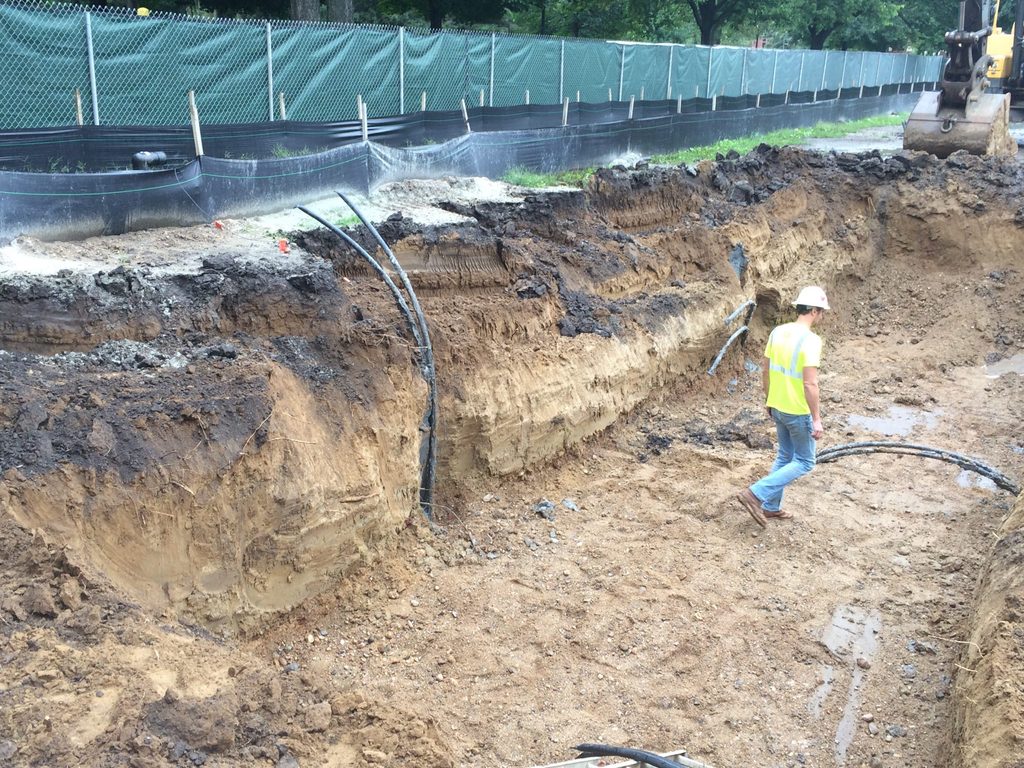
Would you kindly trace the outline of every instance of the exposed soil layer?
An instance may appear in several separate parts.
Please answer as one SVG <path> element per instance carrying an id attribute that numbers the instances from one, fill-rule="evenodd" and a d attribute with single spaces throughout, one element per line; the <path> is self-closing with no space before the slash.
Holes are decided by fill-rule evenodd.
<path id="1" fill-rule="evenodd" d="M 439 205 L 464 223 L 433 225 L 395 214 L 379 227 L 409 274 L 431 326 L 440 397 L 438 486 L 431 529 L 417 508 L 427 389 L 406 322 L 376 273 L 322 229 L 293 231 L 288 255 L 227 225 L 66 244 L 17 243 L 18 264 L 0 280 L 0 548 L 0 763 L 15 765 L 524 766 L 569 759 L 574 744 L 596 740 L 664 751 L 680 748 L 713 766 L 1016 766 L 1024 764 L 1023 503 L 952 465 L 913 457 L 859 456 L 820 466 L 786 494 L 795 519 L 758 530 L 730 498 L 771 464 L 773 437 L 760 406 L 760 346 L 801 284 L 825 285 L 835 309 L 823 329 L 825 445 L 889 437 L 973 455 L 1018 480 L 1024 475 L 1024 176 L 1016 162 L 907 154 L 821 154 L 765 147 L 694 168 L 600 171 L 589 188 L 490 202 L 453 196 Z M 749 326 L 710 377 L 709 364 L 744 318 L 723 322 L 749 298 L 757 301 Z M 377 255 L 367 231 L 351 233 Z"/>

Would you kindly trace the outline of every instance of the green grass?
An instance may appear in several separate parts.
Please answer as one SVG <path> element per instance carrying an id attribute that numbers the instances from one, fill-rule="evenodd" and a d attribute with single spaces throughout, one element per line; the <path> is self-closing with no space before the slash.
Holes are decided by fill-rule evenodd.
<path id="1" fill-rule="evenodd" d="M 594 173 L 594 168 L 575 169 L 552 173 L 541 173 L 530 171 L 524 168 L 518 167 L 508 170 L 501 178 L 503 182 L 519 186 L 533 188 L 540 188 L 556 186 L 583 187 Z"/>
<path id="2" fill-rule="evenodd" d="M 907 114 L 878 116 L 842 123 L 820 123 L 811 127 L 779 130 L 766 134 L 757 134 L 737 139 L 724 140 L 708 146 L 694 147 L 670 154 L 656 155 L 651 158 L 653 163 L 676 165 L 714 158 L 718 154 L 724 155 L 733 150 L 741 154 L 746 154 L 762 143 L 777 146 L 786 146 L 800 144 L 810 138 L 834 138 L 858 131 L 870 128 L 902 124 L 907 118 Z"/>
<path id="3" fill-rule="evenodd" d="M 342 229 L 354 227 L 361 223 L 359 218 L 353 214 L 341 215 L 335 218 L 334 224 Z"/>

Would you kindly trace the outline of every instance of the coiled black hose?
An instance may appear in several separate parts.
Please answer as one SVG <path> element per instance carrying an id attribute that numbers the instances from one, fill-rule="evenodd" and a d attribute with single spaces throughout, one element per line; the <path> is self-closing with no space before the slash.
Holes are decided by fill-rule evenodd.
<path id="1" fill-rule="evenodd" d="M 710 766 L 690 760 L 684 757 L 673 758 L 667 758 L 654 753 L 639 749 L 599 744 L 586 743 L 575 746 L 575 749 L 580 752 L 582 757 L 615 756 L 633 760 L 642 765 L 646 764 L 654 768 L 702 768 L 710 768 Z"/>
<path id="2" fill-rule="evenodd" d="M 850 455 L 860 455 L 872 453 L 888 453 L 914 455 L 948 462 L 992 480 L 998 487 L 1016 496 L 1021 493 L 1021 487 L 1004 474 L 993 468 L 975 459 L 956 453 L 923 445 L 890 441 L 865 441 L 845 444 L 825 449 L 818 453 L 816 459 L 818 463 L 826 463 Z"/>

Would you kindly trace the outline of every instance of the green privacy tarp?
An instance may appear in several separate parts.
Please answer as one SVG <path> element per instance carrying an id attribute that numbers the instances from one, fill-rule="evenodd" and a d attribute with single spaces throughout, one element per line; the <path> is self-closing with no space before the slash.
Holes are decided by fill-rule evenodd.
<path id="1" fill-rule="evenodd" d="M 196 21 L 168 18 L 124 17 L 93 15 L 92 30 L 98 97 L 102 122 L 108 124 L 183 124 L 189 121 L 187 93 L 194 91 L 199 114 L 204 122 L 249 122 L 268 119 L 269 101 L 267 88 L 265 31 L 260 25 L 244 22 Z"/>
<path id="2" fill-rule="evenodd" d="M 85 41 L 85 14 L 41 14 L 7 6 L 0 6 L 0 80 L 4 85 L 0 93 L 0 127 L 42 127 L 76 124 L 74 93 L 77 88 L 82 98 L 85 123 L 93 123 Z"/>
<path id="3" fill-rule="evenodd" d="M 357 97 L 362 97 L 370 114 L 396 114 L 399 110 L 398 75 L 398 37 L 394 30 L 359 27 L 340 27 L 336 25 L 283 25 L 272 30 L 275 94 L 285 93 L 287 118 L 306 121 L 332 121 L 358 118 Z"/>
<path id="4" fill-rule="evenodd" d="M 467 106 L 490 106 L 490 73 L 492 42 L 493 38 L 489 36 L 467 35 L 466 45 L 468 60 L 466 69 L 467 101 Z"/>
<path id="5" fill-rule="evenodd" d="M 670 46 L 635 44 L 627 44 L 622 47 L 624 53 L 622 98 L 627 101 L 630 97 L 649 100 L 666 98 L 668 83 L 668 69 L 670 54 Z"/>
<path id="6" fill-rule="evenodd" d="M 707 96 L 707 81 L 708 63 L 711 49 L 702 47 L 691 47 L 675 46 L 673 54 L 673 95 L 685 99 Z"/>
<path id="7" fill-rule="evenodd" d="M 428 110 L 455 110 L 464 97 L 468 106 L 478 106 L 482 90 L 485 104 L 504 106 L 523 104 L 528 89 L 532 104 L 555 103 L 562 97 L 596 103 L 632 96 L 651 99 L 828 89 L 938 80 L 944 57 L 829 51 L 769 51 L 740 48 L 679 46 L 418 30 L 318 23 L 272 22 L 268 46 L 267 22 L 196 18 L 156 12 L 145 19 L 129 8 L 92 8 L 58 4 L 18 3 L 0 5 L 0 128 L 66 125 L 75 122 L 74 90 L 81 94 L 84 122 L 94 122 L 86 40 L 87 18 L 94 45 L 98 111 L 101 124 L 182 125 L 188 121 L 187 93 L 194 90 L 203 123 L 253 122 L 279 116 L 277 95 L 283 93 L 289 119 L 330 121 L 356 118 L 356 96 L 363 97 L 371 117 L 419 110 L 421 93 L 428 92 Z"/>
<path id="8" fill-rule="evenodd" d="M 458 109 L 461 101 L 470 91 L 469 72 L 467 64 L 468 46 L 468 36 L 459 32 L 447 32 L 407 31 L 404 35 L 405 112 L 420 110 L 423 94 L 426 93 L 426 107 L 429 111 Z M 488 44 L 487 65 L 489 70 L 490 51 Z"/>
<path id="9" fill-rule="evenodd" d="M 802 74 L 802 67 L 803 51 L 780 50 L 775 73 L 775 93 L 784 93 L 788 91 L 801 90 L 799 85 Z"/>
<path id="10" fill-rule="evenodd" d="M 563 94 L 574 101 L 578 90 L 581 101 L 595 103 L 609 101 L 608 93 L 610 88 L 614 99 L 617 99 L 620 70 L 619 48 L 600 41 L 587 41 L 565 40 Z"/>
<path id="11" fill-rule="evenodd" d="M 530 103 L 557 103 L 558 97 L 561 46 L 555 39 L 502 36 L 497 38 L 495 60 L 495 106 L 508 106 L 525 103 L 526 91 L 530 92 Z"/>
<path id="12" fill-rule="evenodd" d="M 819 90 L 838 90 L 842 85 L 846 60 L 846 53 L 842 51 L 831 51 L 826 54 L 823 83 Z"/>
<path id="13" fill-rule="evenodd" d="M 768 49 L 749 49 L 746 54 L 746 93 L 761 94 L 771 92 L 772 79 L 774 67 L 778 52 Z"/>
<path id="14" fill-rule="evenodd" d="M 803 91 L 817 91 L 820 87 L 825 61 L 825 51 L 801 51 L 802 63 L 798 83 L 794 90 Z"/>
<path id="15" fill-rule="evenodd" d="M 711 65 L 710 88 L 708 93 L 712 96 L 720 95 L 729 96 L 735 96 L 740 95 L 740 82 L 742 78 L 743 60 L 744 49 L 727 48 L 718 46 L 710 49 L 709 54 Z"/>

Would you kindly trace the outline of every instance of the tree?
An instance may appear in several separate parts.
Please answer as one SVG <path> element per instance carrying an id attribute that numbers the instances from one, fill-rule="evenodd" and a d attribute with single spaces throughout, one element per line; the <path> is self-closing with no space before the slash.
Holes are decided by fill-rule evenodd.
<path id="1" fill-rule="evenodd" d="M 700 45 L 715 45 L 719 41 L 723 25 L 731 21 L 737 21 L 744 16 L 756 0 L 686 0 L 700 33 Z"/>
<path id="2" fill-rule="evenodd" d="M 331 22 L 335 22 L 352 23 L 354 16 L 354 5 L 353 0 L 327 0 L 327 19 Z"/>
<path id="3" fill-rule="evenodd" d="M 901 49 L 906 47 L 906 30 L 899 20 L 900 9 L 911 1 L 885 0 L 781 0 L 776 4 L 759 8 L 759 17 L 765 20 L 785 36 L 813 50 L 821 50 L 825 48 L 884 50 L 888 48 Z M 922 3 L 929 0 L 915 0 Z"/>
<path id="4" fill-rule="evenodd" d="M 320 21 L 320 4 L 319 0 L 290 0 L 290 18 L 295 20 L 304 21 Z"/>

